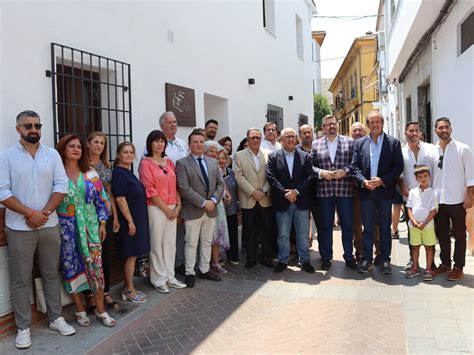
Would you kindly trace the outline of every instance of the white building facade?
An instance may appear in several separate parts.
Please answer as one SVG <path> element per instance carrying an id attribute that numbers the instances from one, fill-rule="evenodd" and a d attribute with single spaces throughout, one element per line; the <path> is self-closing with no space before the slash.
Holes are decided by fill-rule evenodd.
<path id="1" fill-rule="evenodd" d="M 206 120 L 215 118 L 219 123 L 218 138 L 228 135 L 233 139 L 235 149 L 249 127 L 262 127 L 267 120 L 277 121 L 280 128 L 288 126 L 295 127 L 313 114 L 313 74 L 311 20 L 316 8 L 312 0 L 230 0 L 210 1 L 204 0 L 104 1 L 60 1 L 0 2 L 0 59 L 1 69 L 0 92 L 0 152 L 18 141 L 14 119 L 20 111 L 30 109 L 39 113 L 43 122 L 42 143 L 52 146 L 64 133 L 78 133 L 85 136 L 93 130 L 101 130 L 110 137 L 111 158 L 115 156 L 115 147 L 122 140 L 132 140 L 141 153 L 149 131 L 159 128 L 158 119 L 161 113 L 170 109 L 183 113 L 183 119 L 178 118 L 178 135 L 185 140 L 193 127 L 203 127 Z M 7 257 L 4 245 L 0 250 L 0 271 L 6 275 Z M 11 311 L 10 300 L 6 296 L 0 304 L 0 317 Z M 8 295 L 8 281 L 1 283 L 0 295 Z"/>
<path id="2" fill-rule="evenodd" d="M 404 125 L 410 121 L 418 121 L 428 141 L 435 142 L 437 138 L 433 131 L 435 120 L 440 117 L 449 117 L 453 126 L 453 137 L 474 147 L 474 27 L 474 1 L 434 0 L 382 0 L 378 13 L 383 15 L 383 22 L 377 30 L 383 32 L 385 44 L 383 49 L 384 77 L 380 82 L 380 87 L 384 94 L 384 113 L 386 117 L 394 117 L 389 126 L 392 134 L 403 137 Z"/>
<path id="3" fill-rule="evenodd" d="M 158 127 L 157 118 L 167 109 L 165 87 L 167 83 L 194 90 L 195 121 L 181 126 L 178 133 L 185 138 L 194 126 L 202 127 L 207 119 L 214 118 L 220 123 L 218 137 L 229 135 L 238 143 L 251 125 L 261 127 L 269 119 L 279 119 L 282 126 L 297 126 L 300 115 L 312 117 L 312 52 L 311 19 L 316 10 L 311 0 L 191 1 L 158 0 L 138 2 L 118 2 L 100 1 L 90 2 L 68 1 L 51 3 L 47 1 L 19 2 L 1 2 L 1 127 L 0 151 L 17 141 L 14 133 L 15 115 L 26 108 L 39 112 L 44 124 L 43 142 L 52 145 L 59 134 L 79 130 L 81 134 L 96 128 L 122 139 L 132 139 L 141 150 L 148 132 Z"/>

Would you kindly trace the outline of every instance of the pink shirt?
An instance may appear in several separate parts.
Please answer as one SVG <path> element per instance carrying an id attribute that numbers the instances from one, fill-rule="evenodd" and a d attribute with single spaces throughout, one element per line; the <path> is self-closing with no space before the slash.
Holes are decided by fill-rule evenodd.
<path id="1" fill-rule="evenodd" d="M 147 199 L 147 205 L 152 205 L 151 197 L 160 197 L 166 205 L 172 205 L 177 203 L 177 190 L 175 168 L 173 162 L 166 158 L 166 167 L 162 168 L 150 159 L 145 158 L 140 162 L 139 173 L 139 177 L 144 186 L 145 186 Z"/>

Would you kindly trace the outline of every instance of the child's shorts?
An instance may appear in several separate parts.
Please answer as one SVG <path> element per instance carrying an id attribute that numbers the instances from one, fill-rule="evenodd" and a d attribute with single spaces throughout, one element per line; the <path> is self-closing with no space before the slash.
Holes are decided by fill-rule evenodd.
<path id="1" fill-rule="evenodd" d="M 423 245 L 428 246 L 434 246 L 436 243 L 436 237 L 434 225 L 433 224 L 427 226 L 422 230 L 410 226 L 410 245 L 415 246 Z"/>

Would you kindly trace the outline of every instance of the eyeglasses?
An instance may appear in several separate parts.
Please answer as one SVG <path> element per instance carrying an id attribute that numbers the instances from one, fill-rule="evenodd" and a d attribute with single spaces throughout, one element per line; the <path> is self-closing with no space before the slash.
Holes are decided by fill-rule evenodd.
<path id="1" fill-rule="evenodd" d="M 335 122 L 329 122 L 331 123 L 324 124 L 322 125 L 326 127 L 331 126 L 337 126 L 337 123 Z"/>
<path id="2" fill-rule="evenodd" d="M 78 144 L 79 145 L 72 144 L 68 144 L 67 147 L 71 149 L 72 149 L 76 148 L 82 150 L 82 145 Z"/>
<path id="3" fill-rule="evenodd" d="M 249 137 L 249 140 L 253 140 L 258 141 L 256 140 L 261 140 L 261 137 L 254 136 L 256 137 Z"/>
<path id="4" fill-rule="evenodd" d="M 168 172 L 165 168 L 160 165 L 159 166 L 161 170 L 162 170 L 164 174 L 168 174 Z"/>
<path id="5" fill-rule="evenodd" d="M 22 126 L 27 130 L 31 130 L 33 127 L 34 126 L 36 130 L 41 130 L 42 126 L 42 124 L 40 123 L 31 124 L 33 123 L 28 123 L 26 124 L 21 124 L 17 126 Z"/>
<path id="6" fill-rule="evenodd" d="M 439 157 L 438 168 L 442 169 L 443 167 L 443 163 L 444 155 L 443 155 Z"/>
<path id="7" fill-rule="evenodd" d="M 295 140 L 297 137 L 293 135 L 289 135 L 287 136 L 283 136 L 283 138 L 291 140 Z"/>

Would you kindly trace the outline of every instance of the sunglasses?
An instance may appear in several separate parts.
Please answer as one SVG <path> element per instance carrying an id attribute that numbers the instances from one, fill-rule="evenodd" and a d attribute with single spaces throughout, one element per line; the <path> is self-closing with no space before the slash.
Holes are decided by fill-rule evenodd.
<path id="1" fill-rule="evenodd" d="M 442 169 L 443 167 L 443 163 L 444 155 L 440 156 L 440 158 L 438 164 L 438 168 Z"/>
<path id="2" fill-rule="evenodd" d="M 27 130 L 31 130 L 33 127 L 34 126 L 36 130 L 41 130 L 42 126 L 42 124 L 41 123 L 37 123 L 33 124 L 31 123 L 27 123 L 29 124 L 22 124 L 17 126 L 22 126 Z"/>
<path id="3" fill-rule="evenodd" d="M 161 170 L 162 170 L 164 174 L 168 174 L 168 172 L 165 168 L 160 165 L 159 166 Z"/>

